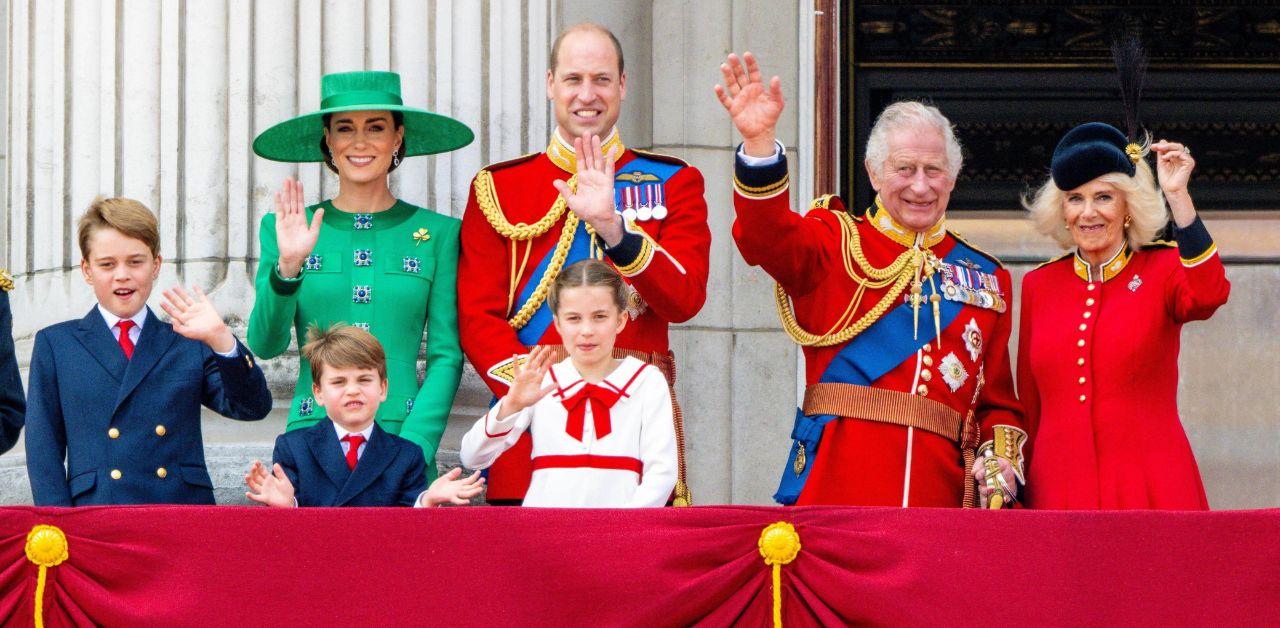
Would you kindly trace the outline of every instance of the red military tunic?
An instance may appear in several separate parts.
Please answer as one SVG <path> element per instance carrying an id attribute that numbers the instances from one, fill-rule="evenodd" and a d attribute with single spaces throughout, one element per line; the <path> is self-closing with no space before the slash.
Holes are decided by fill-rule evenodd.
<path id="1" fill-rule="evenodd" d="M 1177 412 L 1179 335 L 1184 322 L 1206 319 L 1228 299 L 1229 287 L 1222 262 L 1200 219 L 1178 234 L 1178 249 L 1157 245 L 1134 252 L 1125 247 L 1103 267 L 1102 277 L 1091 277 L 1089 266 L 1074 254 L 1049 262 L 1027 274 L 1023 282 L 1017 385 L 1033 436 L 1026 504 L 1034 508 L 1073 509 L 1207 509 L 1208 505 L 1196 462 Z"/>
<path id="2" fill-rule="evenodd" d="M 560 196 L 551 181 L 569 179 L 576 170 L 573 149 L 556 132 L 547 151 L 487 167 L 475 178 L 463 219 L 458 277 L 460 338 L 463 351 L 497 398 L 505 395 L 511 378 L 511 358 L 535 344 L 558 345 L 562 343 L 545 310 L 545 293 L 539 302 L 535 289 L 546 275 L 548 289 L 555 274 L 541 272 L 540 262 L 550 261 L 564 234 L 563 229 L 572 212 L 567 210 L 540 224 L 553 210 Z M 591 255 L 608 259 L 634 290 L 628 310 L 631 320 L 617 339 L 615 347 L 666 359 L 669 354 L 668 326 L 691 319 L 705 303 L 710 247 L 703 179 L 698 170 L 675 158 L 623 148 L 615 130 L 606 141 L 603 150 L 620 152 L 616 172 L 619 211 L 645 205 L 650 209 L 634 216 L 626 212 L 627 232 L 619 245 L 605 250 L 598 239 L 575 235 L 574 246 L 582 246 L 591 239 Z M 490 470 L 488 494 L 490 500 L 517 500 L 523 498 L 530 482 L 530 442 L 527 436 L 498 459 Z M 526 306 L 528 295 L 541 305 L 542 324 L 547 328 L 522 342 L 519 332 L 529 336 L 527 326 L 538 324 L 538 316 L 526 317 L 521 312 L 540 311 Z"/>
<path id="3" fill-rule="evenodd" d="M 848 274 L 842 250 L 847 244 L 838 215 L 846 211 L 838 198 L 820 199 L 804 217 L 790 210 L 785 159 L 774 165 L 750 167 L 739 158 L 736 173 L 734 238 L 745 260 L 771 274 L 792 301 L 797 324 L 815 334 L 833 329 L 849 306 L 859 286 Z M 832 504 L 961 507 L 967 485 L 971 482 L 959 441 L 912 426 L 842 416 L 826 425 L 797 504 Z M 894 364 L 868 387 L 908 395 L 926 396 L 965 416 L 972 411 L 982 440 L 991 441 L 997 425 L 1005 428 L 1013 449 L 996 453 L 1009 458 L 1021 478 L 1021 443 L 1025 441 L 1020 408 L 1014 394 L 1008 351 L 1011 323 L 998 300 L 987 307 L 965 304 L 937 341 L 916 341 L 910 326 L 901 342 L 909 343 L 906 359 Z M 884 268 L 917 243 L 916 238 L 939 258 L 945 258 L 959 242 L 940 224 L 919 236 L 894 222 L 887 212 L 873 207 L 864 218 L 851 219 L 866 260 L 874 267 Z M 848 342 L 826 347 L 804 346 L 806 378 L 811 392 Z M 856 322 L 878 305 L 890 288 L 868 288 L 857 309 L 844 319 Z M 1009 273 L 996 263 L 995 281 L 1004 304 L 1012 297 Z M 917 319 L 922 327 L 934 327 L 930 303 L 923 304 Z M 979 378 L 986 381 L 975 398 Z M 900 296 L 889 307 L 903 304 Z"/>

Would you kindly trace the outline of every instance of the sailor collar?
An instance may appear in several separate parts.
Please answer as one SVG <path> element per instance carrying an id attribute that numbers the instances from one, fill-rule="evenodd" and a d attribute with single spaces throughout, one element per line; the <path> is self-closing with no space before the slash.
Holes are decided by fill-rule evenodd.
<path id="1" fill-rule="evenodd" d="M 1090 283 L 1097 280 L 1105 282 L 1117 276 L 1127 265 L 1133 255 L 1132 251 L 1126 241 L 1113 256 L 1102 265 L 1102 275 L 1100 279 L 1095 279 L 1092 275 L 1091 265 L 1082 258 L 1078 248 L 1073 257 L 1075 274 L 1081 279 Z"/>
<path id="2" fill-rule="evenodd" d="M 918 233 L 898 223 L 884 207 L 881 198 L 877 195 L 873 206 L 868 212 L 866 217 L 873 227 L 892 240 L 908 248 L 916 246 L 918 241 L 923 248 L 930 248 L 942 241 L 946 235 L 945 218 L 924 232 Z"/>
<path id="3" fill-rule="evenodd" d="M 552 138 L 547 148 L 546 153 L 549 159 L 557 166 L 569 174 L 577 174 L 575 149 L 571 141 L 565 141 L 558 129 L 552 132 Z M 602 153 L 607 156 L 612 150 L 616 160 L 620 159 L 625 149 L 618 132 L 615 127 L 606 138 L 602 144 Z"/>

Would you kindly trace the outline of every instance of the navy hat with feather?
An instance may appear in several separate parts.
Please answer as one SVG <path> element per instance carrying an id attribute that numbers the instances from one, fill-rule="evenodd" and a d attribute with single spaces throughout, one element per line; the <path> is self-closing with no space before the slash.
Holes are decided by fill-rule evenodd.
<path id="1" fill-rule="evenodd" d="M 1051 177 L 1056 186 L 1063 191 L 1074 189 L 1102 175 L 1117 172 L 1131 176 L 1135 174 L 1135 161 L 1127 151 L 1130 143 L 1124 134 L 1113 126 L 1098 122 L 1090 122 L 1075 127 L 1062 138 L 1054 150 L 1051 163 Z M 1139 148 L 1138 157 L 1142 156 Z"/>
<path id="2" fill-rule="evenodd" d="M 1108 124 L 1096 122 L 1085 123 L 1070 130 L 1060 141 L 1055 149 L 1051 163 L 1051 178 L 1058 188 L 1065 191 L 1074 189 L 1100 176 L 1115 172 L 1135 176 L 1137 163 L 1142 160 L 1144 149 L 1137 141 L 1141 133 L 1141 124 L 1138 111 L 1147 63 L 1146 53 L 1137 34 L 1130 32 L 1113 42 L 1112 49 L 1123 104 L 1127 134 Z"/>

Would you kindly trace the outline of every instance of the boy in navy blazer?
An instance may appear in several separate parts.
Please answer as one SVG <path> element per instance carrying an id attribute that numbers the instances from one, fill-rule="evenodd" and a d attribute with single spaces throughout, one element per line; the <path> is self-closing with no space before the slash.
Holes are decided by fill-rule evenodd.
<path id="1" fill-rule="evenodd" d="M 145 305 L 161 265 L 156 217 L 139 202 L 124 198 L 96 199 L 80 220 L 78 230 L 82 272 L 99 302 L 82 318 L 52 325 L 37 333 L 30 369 L 25 441 L 28 473 L 36 506 L 71 506 L 117 504 L 214 504 L 212 485 L 205 463 L 200 423 L 200 405 L 237 420 L 261 420 L 271 409 L 272 399 L 262 372 L 199 288 L 189 295 L 181 286 L 165 291 L 161 307 L 172 317 L 172 325 L 161 320 Z"/>
<path id="2" fill-rule="evenodd" d="M 336 325 L 323 332 L 312 326 L 301 352 L 311 365 L 314 397 L 330 418 L 310 427 L 285 433 L 276 439 L 271 473 L 256 460 L 245 477 L 248 499 L 274 507 L 316 506 L 333 507 L 409 506 L 430 507 L 445 504 L 463 505 L 482 491 L 483 481 L 478 472 L 460 479 L 461 469 L 456 468 L 435 480 L 428 489 L 426 482 L 426 463 L 421 447 L 402 437 L 388 433 L 374 423 L 378 407 L 387 398 L 388 386 L 385 351 L 369 332 L 354 326 Z"/>

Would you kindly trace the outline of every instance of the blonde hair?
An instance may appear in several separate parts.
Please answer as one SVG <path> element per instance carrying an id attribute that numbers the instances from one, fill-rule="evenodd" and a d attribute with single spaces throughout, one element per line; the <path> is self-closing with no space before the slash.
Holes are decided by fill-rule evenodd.
<path id="1" fill-rule="evenodd" d="M 1124 230 L 1126 239 L 1131 247 L 1135 249 L 1149 242 L 1168 222 L 1168 214 L 1163 197 L 1157 186 L 1154 174 L 1144 158 L 1136 164 L 1135 175 L 1131 177 L 1119 172 L 1108 173 L 1095 179 L 1110 184 L 1123 194 L 1131 222 Z M 1030 212 L 1031 218 L 1038 232 L 1051 238 L 1063 249 L 1070 249 L 1075 243 L 1070 231 L 1064 228 L 1066 192 L 1057 187 L 1050 178 L 1032 196 L 1022 196 L 1023 207 Z"/>
<path id="2" fill-rule="evenodd" d="M 377 372 L 381 381 L 387 381 L 387 369 L 384 349 L 373 335 L 359 327 L 339 323 L 322 330 L 315 325 L 309 326 L 306 336 L 306 343 L 301 349 L 301 354 L 310 364 L 313 383 L 319 387 L 324 368 L 328 367 L 341 368 L 371 369 Z"/>
<path id="3" fill-rule="evenodd" d="M 90 239 L 95 232 L 104 229 L 112 229 L 128 237 L 139 240 L 146 244 L 153 256 L 159 256 L 159 235 L 156 217 L 147 207 L 138 201 L 126 198 L 105 198 L 98 195 L 78 221 L 77 230 L 78 243 L 84 260 L 89 260 Z"/>
<path id="4" fill-rule="evenodd" d="M 952 123 L 935 107 L 918 101 L 902 101 L 891 104 L 879 114 L 870 132 L 865 151 L 866 162 L 872 165 L 877 173 L 882 172 L 889 153 L 888 136 L 892 131 L 908 129 L 934 129 L 945 139 L 948 173 L 951 179 L 955 179 L 960 172 L 963 162 L 962 148 L 955 134 Z"/>
<path id="5" fill-rule="evenodd" d="M 548 297 L 549 304 L 553 313 L 557 313 L 562 290 L 569 288 L 598 286 L 608 288 L 620 312 L 625 311 L 627 304 L 627 289 L 622 277 L 609 265 L 597 259 L 587 259 L 575 263 L 562 270 L 557 276 Z"/>

